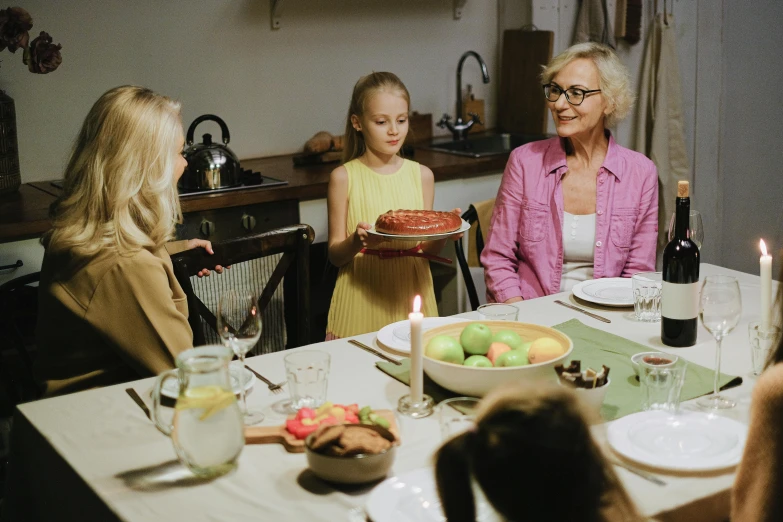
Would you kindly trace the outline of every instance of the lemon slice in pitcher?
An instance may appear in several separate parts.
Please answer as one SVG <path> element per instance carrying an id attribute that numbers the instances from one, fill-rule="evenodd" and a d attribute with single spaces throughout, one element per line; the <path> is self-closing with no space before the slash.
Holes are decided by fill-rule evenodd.
<path id="1" fill-rule="evenodd" d="M 211 385 L 191 388 L 186 389 L 184 393 L 177 400 L 175 408 L 179 410 L 200 408 L 204 410 L 198 420 L 203 421 L 225 408 L 236 402 L 236 398 L 234 394 L 218 386 Z"/>

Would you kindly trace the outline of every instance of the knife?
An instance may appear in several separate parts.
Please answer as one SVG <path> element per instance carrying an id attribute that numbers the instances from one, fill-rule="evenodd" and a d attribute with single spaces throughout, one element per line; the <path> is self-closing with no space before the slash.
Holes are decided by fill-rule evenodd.
<path id="1" fill-rule="evenodd" d="M 132 399 L 144 412 L 148 419 L 152 420 L 151 413 L 147 406 L 138 394 L 133 388 L 127 388 L 125 391 Z"/>
<path id="2" fill-rule="evenodd" d="M 592 313 L 588 311 L 573 305 L 564 302 L 560 300 L 554 300 L 555 303 L 574 310 L 585 314 L 593 318 L 606 323 L 612 323 L 609 319 L 603 317 Z"/>
<path id="3" fill-rule="evenodd" d="M 376 356 L 394 364 L 399 365 L 403 364 L 400 361 L 386 355 L 374 349 L 369 346 L 354 339 L 350 339 L 348 342 Z"/>
<path id="4" fill-rule="evenodd" d="M 621 467 L 638 476 L 642 478 L 660 486 L 665 486 L 667 483 L 656 476 L 652 474 L 634 467 L 619 460 L 615 459 L 610 459 L 610 462 L 614 465 Z"/>

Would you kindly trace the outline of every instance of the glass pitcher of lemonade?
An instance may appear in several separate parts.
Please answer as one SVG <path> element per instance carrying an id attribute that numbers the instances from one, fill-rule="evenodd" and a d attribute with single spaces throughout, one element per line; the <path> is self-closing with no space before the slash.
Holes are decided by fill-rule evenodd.
<path id="1" fill-rule="evenodd" d="M 197 476 L 213 477 L 225 474 L 236 468 L 238 457 L 244 445 L 243 421 L 236 399 L 231 387 L 228 367 L 232 354 L 228 348 L 216 344 L 186 350 L 176 357 L 176 369 L 159 375 L 153 390 L 153 419 L 158 429 L 171 438 L 179 460 Z M 177 379 L 178 391 L 171 425 L 161 418 L 161 393 L 169 379 Z"/>

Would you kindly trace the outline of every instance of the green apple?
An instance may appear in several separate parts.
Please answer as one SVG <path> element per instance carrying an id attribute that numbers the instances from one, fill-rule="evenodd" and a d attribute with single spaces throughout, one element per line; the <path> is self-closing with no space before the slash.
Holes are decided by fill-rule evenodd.
<path id="1" fill-rule="evenodd" d="M 463 364 L 465 357 L 462 347 L 459 342 L 455 338 L 445 335 L 440 335 L 431 339 L 428 343 L 425 349 L 425 356 L 445 362 L 456 364 Z"/>
<path id="2" fill-rule="evenodd" d="M 529 363 L 527 355 L 520 350 L 511 350 L 502 354 L 496 359 L 495 364 L 496 367 L 507 367 L 528 365 Z"/>
<path id="3" fill-rule="evenodd" d="M 517 333 L 510 330 L 501 330 L 494 334 L 493 338 L 493 342 L 498 342 L 503 343 L 507 345 L 512 349 L 519 349 L 522 344 L 524 344 L 523 340 Z"/>
<path id="4" fill-rule="evenodd" d="M 487 357 L 480 355 L 473 355 L 469 357 L 463 362 L 464 366 L 479 367 L 493 367 L 492 362 Z"/>
<path id="5" fill-rule="evenodd" d="M 527 341 L 529 342 L 524 342 L 517 348 L 518 350 L 523 352 L 527 357 L 530 348 L 533 343 L 533 341 Z"/>
<path id="6" fill-rule="evenodd" d="M 460 343 L 467 354 L 474 355 L 486 355 L 492 341 L 492 333 L 488 326 L 482 323 L 476 322 L 472 322 L 463 329 L 460 338 Z"/>

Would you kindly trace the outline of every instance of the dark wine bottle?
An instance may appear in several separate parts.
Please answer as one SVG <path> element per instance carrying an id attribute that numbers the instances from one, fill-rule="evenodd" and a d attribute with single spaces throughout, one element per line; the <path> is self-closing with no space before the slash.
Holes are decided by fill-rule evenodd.
<path id="1" fill-rule="evenodd" d="M 661 340 L 666 345 L 676 347 L 692 346 L 696 344 L 699 307 L 699 275 L 700 253 L 698 247 L 690 238 L 690 212 L 689 183 L 685 181 L 678 181 L 678 196 L 676 201 L 674 237 L 666 246 L 663 253 L 663 261 L 661 307 Z"/>

